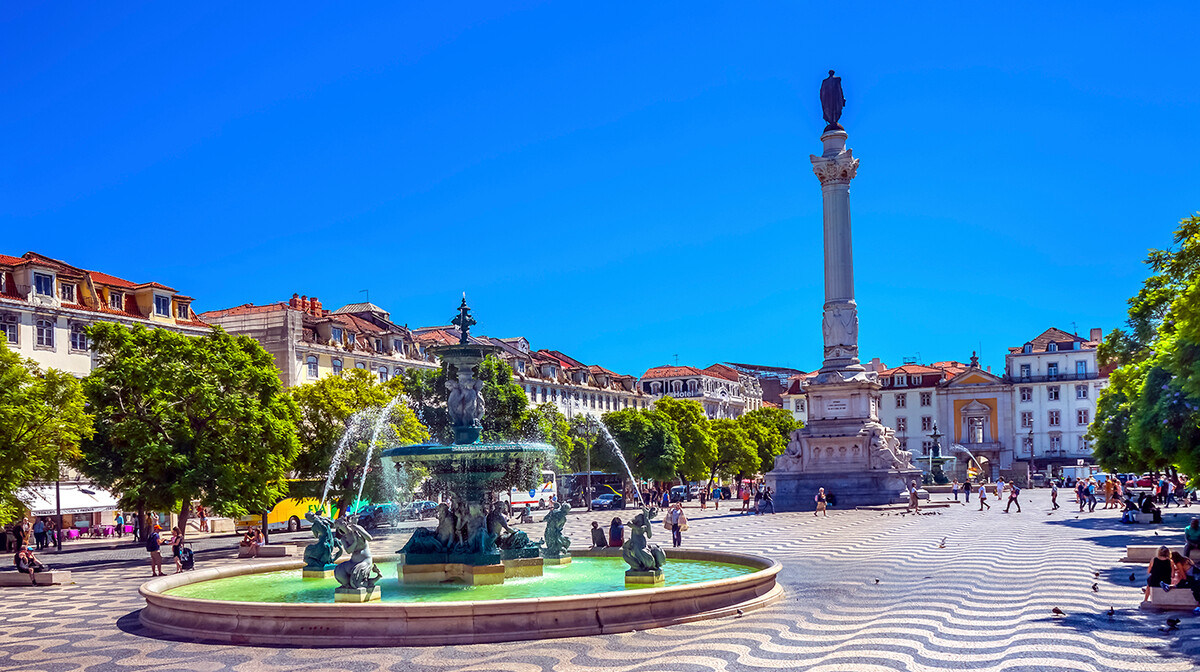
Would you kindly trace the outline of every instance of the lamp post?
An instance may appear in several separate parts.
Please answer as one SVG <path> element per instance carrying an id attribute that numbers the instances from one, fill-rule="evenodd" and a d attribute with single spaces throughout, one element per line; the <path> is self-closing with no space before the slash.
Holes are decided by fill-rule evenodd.
<path id="1" fill-rule="evenodd" d="M 1034 465 L 1034 433 L 1031 427 L 1028 433 L 1028 442 L 1029 454 L 1028 469 L 1029 473 L 1027 479 L 1027 485 L 1032 484 L 1032 475 L 1035 470 Z"/>

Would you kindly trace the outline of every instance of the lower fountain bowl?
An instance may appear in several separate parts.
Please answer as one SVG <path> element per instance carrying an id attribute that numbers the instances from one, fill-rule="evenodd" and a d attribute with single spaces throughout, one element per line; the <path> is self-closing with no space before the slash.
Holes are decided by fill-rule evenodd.
<path id="1" fill-rule="evenodd" d="M 289 561 L 235 565 L 159 578 L 143 584 L 139 590 L 147 604 L 138 617 L 143 625 L 162 634 L 184 638 L 244 644 L 305 647 L 418 646 L 469 644 L 618 633 L 728 616 L 769 605 L 782 598 L 782 589 L 775 581 L 781 566 L 774 560 L 748 555 L 722 552 L 672 549 L 666 551 L 668 560 L 691 560 L 742 565 L 750 571 L 734 577 L 666 587 L 651 587 L 612 592 L 524 599 L 442 602 L 299 603 L 230 601 L 182 597 L 169 594 L 172 589 L 216 579 L 302 568 L 303 562 Z M 572 552 L 576 558 L 611 556 L 620 549 Z"/>

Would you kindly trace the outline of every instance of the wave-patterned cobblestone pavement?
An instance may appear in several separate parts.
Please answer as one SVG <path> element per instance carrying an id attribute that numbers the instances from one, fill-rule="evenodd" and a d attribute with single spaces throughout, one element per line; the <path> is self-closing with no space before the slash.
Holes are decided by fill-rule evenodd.
<path id="1" fill-rule="evenodd" d="M 0 669 L 52 672 L 118 670 L 393 670 L 538 672 L 584 670 L 661 671 L 754 670 L 999 670 L 1174 671 L 1200 669 L 1200 618 L 1183 612 L 1178 630 L 1166 629 L 1166 615 L 1138 611 L 1145 568 L 1119 562 L 1127 543 L 1178 543 L 1190 510 L 1172 511 L 1163 527 L 1121 526 L 1114 511 L 1078 515 L 1070 502 L 1050 516 L 1047 493 L 1034 492 L 1017 515 L 957 506 L 922 516 L 839 510 L 822 519 L 803 513 L 756 516 L 694 511 L 684 545 L 767 555 L 782 560 L 786 599 L 771 608 L 732 618 L 617 635 L 487 645 L 346 650 L 245 647 L 163 639 L 140 627 L 136 614 L 143 604 L 136 587 L 146 579 L 144 566 L 77 571 L 74 586 L 0 589 Z M 610 520 L 613 514 L 573 515 L 568 532 L 577 540 L 587 539 L 591 519 Z"/>

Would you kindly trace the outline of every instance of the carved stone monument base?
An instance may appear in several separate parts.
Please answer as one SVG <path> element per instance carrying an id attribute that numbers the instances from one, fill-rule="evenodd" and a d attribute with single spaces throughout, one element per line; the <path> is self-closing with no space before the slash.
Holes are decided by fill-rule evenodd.
<path id="1" fill-rule="evenodd" d="M 656 570 L 642 571 L 628 570 L 625 574 L 625 584 L 646 584 L 651 585 L 660 584 L 665 582 L 665 577 L 662 569 L 654 569 Z"/>
<path id="2" fill-rule="evenodd" d="M 302 571 L 302 579 L 326 579 L 334 577 L 334 571 L 337 566 L 335 563 L 325 564 L 324 569 L 313 569 L 306 566 Z"/>
<path id="3" fill-rule="evenodd" d="M 365 588 L 352 588 L 340 587 L 335 590 L 334 599 L 335 603 L 364 603 L 381 600 L 381 588 L 376 585 L 373 589 L 369 590 Z"/>
<path id="4" fill-rule="evenodd" d="M 567 555 L 555 556 L 552 557 L 548 556 L 543 558 L 543 563 L 546 565 L 561 565 L 570 564 L 572 560 L 571 556 Z"/>
<path id="5" fill-rule="evenodd" d="M 543 576 L 543 558 L 537 557 L 532 558 L 520 558 L 506 559 L 502 561 L 505 569 L 505 578 L 537 576 Z"/>
<path id="6" fill-rule="evenodd" d="M 506 566 L 501 563 L 490 565 L 476 565 L 456 563 L 439 563 L 413 564 L 403 563 L 398 567 L 398 578 L 403 583 L 433 583 L 456 582 L 468 585 L 490 585 L 503 583 L 506 576 Z"/>
<path id="7" fill-rule="evenodd" d="M 907 496 L 903 494 L 909 480 L 916 479 L 920 484 L 921 472 L 917 469 L 904 471 L 896 470 L 815 474 L 797 473 L 773 473 L 773 479 L 767 479 L 773 490 L 773 505 L 777 512 L 815 510 L 815 495 L 821 487 L 836 498 L 834 509 L 848 509 L 857 506 L 869 506 L 907 502 Z"/>

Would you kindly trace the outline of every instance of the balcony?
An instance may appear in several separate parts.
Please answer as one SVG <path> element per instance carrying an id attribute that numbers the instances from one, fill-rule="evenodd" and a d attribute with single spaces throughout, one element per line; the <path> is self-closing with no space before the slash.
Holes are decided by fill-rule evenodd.
<path id="1" fill-rule="evenodd" d="M 1086 374 L 1068 373 L 1022 376 L 1019 375 L 1015 376 L 1006 375 L 1003 379 L 1007 382 L 1015 384 L 1030 383 L 1057 382 L 1065 382 L 1091 380 L 1096 380 L 1100 378 L 1098 372 L 1091 372 Z"/>

